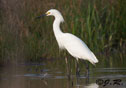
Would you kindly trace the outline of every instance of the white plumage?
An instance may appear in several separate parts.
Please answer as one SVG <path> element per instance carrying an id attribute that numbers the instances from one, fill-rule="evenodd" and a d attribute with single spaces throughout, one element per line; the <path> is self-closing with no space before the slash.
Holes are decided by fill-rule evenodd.
<path id="1" fill-rule="evenodd" d="M 47 17 L 48 16 L 54 16 L 55 18 L 53 25 L 53 29 L 54 33 L 55 36 L 59 46 L 61 49 L 65 49 L 74 57 L 78 60 L 78 59 L 82 59 L 87 60 L 93 64 L 94 66 L 96 62 L 97 64 L 98 62 L 98 60 L 93 53 L 87 46 L 83 41 L 74 35 L 69 33 L 63 33 L 60 29 L 60 23 L 64 21 L 64 20 L 61 14 L 58 10 L 54 9 L 52 9 L 46 12 Z"/>

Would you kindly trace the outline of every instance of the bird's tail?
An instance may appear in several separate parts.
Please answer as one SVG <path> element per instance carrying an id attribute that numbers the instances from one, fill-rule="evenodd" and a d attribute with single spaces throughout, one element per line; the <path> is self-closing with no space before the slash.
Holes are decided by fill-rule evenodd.
<path id="1" fill-rule="evenodd" d="M 90 62 L 94 65 L 99 62 L 98 61 L 98 60 L 95 55 L 91 52 L 92 56 L 92 59 L 91 57 Z"/>

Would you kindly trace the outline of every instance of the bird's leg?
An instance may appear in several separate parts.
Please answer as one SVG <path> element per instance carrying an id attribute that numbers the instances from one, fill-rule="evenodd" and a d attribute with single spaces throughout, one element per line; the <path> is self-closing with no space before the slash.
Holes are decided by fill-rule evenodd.
<path id="1" fill-rule="evenodd" d="M 79 76 L 80 76 L 80 70 L 78 64 L 79 63 L 78 59 L 74 61 L 77 61 L 75 62 L 76 64 L 76 75 Z"/>
<path id="2" fill-rule="evenodd" d="M 89 64 L 84 61 L 83 61 L 86 67 L 86 77 L 89 78 Z"/>
<path id="3" fill-rule="evenodd" d="M 70 79 L 70 72 L 69 68 L 71 68 L 69 66 L 67 57 L 65 57 L 65 61 L 67 66 L 67 74 L 69 81 Z"/>

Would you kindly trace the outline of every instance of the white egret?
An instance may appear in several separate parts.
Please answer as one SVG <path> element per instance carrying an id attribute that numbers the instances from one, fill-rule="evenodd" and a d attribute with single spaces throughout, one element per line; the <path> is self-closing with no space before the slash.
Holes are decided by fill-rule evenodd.
<path id="1" fill-rule="evenodd" d="M 74 35 L 69 33 L 63 33 L 60 28 L 60 23 L 63 22 L 64 22 L 63 16 L 61 14 L 58 10 L 54 9 L 49 9 L 51 10 L 48 10 L 45 14 L 38 17 L 36 18 L 39 18 L 43 16 L 54 16 L 55 18 L 54 22 L 53 23 L 53 28 L 54 34 L 58 43 L 60 49 L 66 49 L 70 54 L 71 55 L 77 59 L 78 62 L 78 58 L 79 59 L 87 60 L 94 65 L 96 64 L 94 63 L 98 63 L 98 59 L 96 57 L 93 53 L 87 46 L 83 41 Z"/>

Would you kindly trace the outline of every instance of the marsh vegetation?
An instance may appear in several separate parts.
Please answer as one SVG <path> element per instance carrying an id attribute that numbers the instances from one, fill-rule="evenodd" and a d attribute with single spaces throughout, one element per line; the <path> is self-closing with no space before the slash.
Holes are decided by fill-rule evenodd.
<path id="1" fill-rule="evenodd" d="M 74 34 L 83 40 L 96 55 L 97 57 L 104 56 L 110 56 L 117 53 L 120 58 L 125 54 L 126 50 L 126 15 L 126 8 L 125 10 L 126 1 L 124 0 L 115 0 L 117 1 L 111 0 L 77 0 L 62 0 L 60 1 L 56 0 L 52 1 L 48 0 L 1 0 L 0 3 L 0 57 L 0 61 L 1 63 L 5 62 L 6 63 L 9 61 L 15 62 L 16 61 L 39 61 L 40 58 L 63 58 L 68 55 L 62 52 L 59 52 L 58 46 L 53 33 L 52 27 L 53 17 L 46 17 L 42 19 L 38 20 L 33 19 L 39 15 L 46 12 L 48 9 L 53 8 L 60 10 L 64 17 L 65 21 L 66 22 L 62 24 L 62 31 L 65 32 L 69 32 Z"/>

